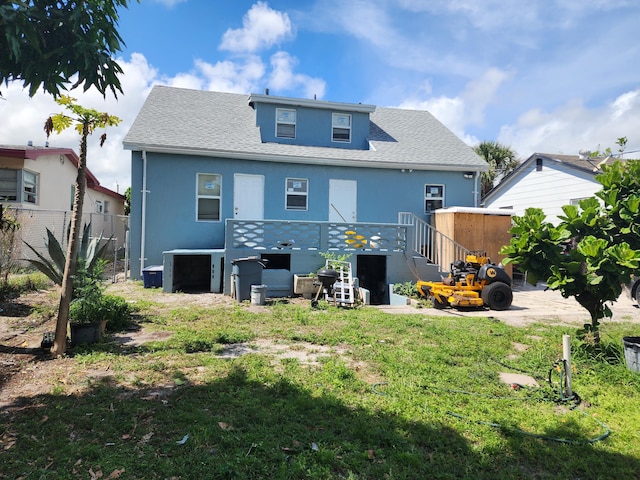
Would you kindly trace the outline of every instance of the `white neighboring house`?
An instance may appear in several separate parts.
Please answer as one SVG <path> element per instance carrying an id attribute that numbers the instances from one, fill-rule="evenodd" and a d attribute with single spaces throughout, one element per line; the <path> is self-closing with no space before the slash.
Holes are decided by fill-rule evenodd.
<path id="1" fill-rule="evenodd" d="M 558 215 L 563 215 L 562 206 L 576 204 L 579 200 L 593 196 L 602 186 L 595 179 L 595 175 L 601 172 L 600 166 L 605 163 L 616 161 L 611 157 L 595 157 L 534 153 L 501 181 L 483 199 L 483 206 L 492 209 L 512 209 L 517 216 L 522 216 L 527 208 L 534 207 L 541 208 L 547 216 L 547 220 L 555 225 L 559 223 Z"/>
<path id="2" fill-rule="evenodd" d="M 72 149 L 31 146 L 16 146 L 0 145 L 0 204 L 8 208 L 15 208 L 29 213 L 29 219 L 21 218 L 22 230 L 22 238 L 31 243 L 43 242 L 47 227 L 57 234 L 63 231 L 70 221 L 79 157 Z M 120 217 L 124 216 L 124 196 L 100 185 L 98 179 L 87 169 L 86 173 L 87 185 L 83 208 L 83 223 L 92 222 L 92 235 L 114 236 L 124 239 L 124 230 L 126 223 Z"/>

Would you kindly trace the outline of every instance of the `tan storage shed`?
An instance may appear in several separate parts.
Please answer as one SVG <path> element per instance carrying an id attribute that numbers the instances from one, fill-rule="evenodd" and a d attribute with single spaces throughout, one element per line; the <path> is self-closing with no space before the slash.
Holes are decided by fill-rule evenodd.
<path id="1" fill-rule="evenodd" d="M 509 231 L 512 225 L 511 221 L 514 211 L 505 209 L 492 209 L 465 207 L 452 207 L 436 210 L 432 216 L 432 224 L 436 229 L 468 250 L 478 250 L 486 252 L 488 257 L 496 264 L 502 261 L 504 257 L 498 253 L 502 246 L 510 242 L 511 235 Z M 512 277 L 512 265 L 505 265 L 506 272 Z M 451 257 L 448 264 L 455 260 L 452 252 L 447 256 Z"/>

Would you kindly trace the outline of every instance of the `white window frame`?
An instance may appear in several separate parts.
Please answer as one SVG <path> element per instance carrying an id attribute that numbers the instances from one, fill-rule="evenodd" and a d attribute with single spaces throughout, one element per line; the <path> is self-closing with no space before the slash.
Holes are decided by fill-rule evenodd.
<path id="1" fill-rule="evenodd" d="M 285 178 L 285 210 L 292 211 L 308 211 L 308 198 L 309 180 L 304 178 Z M 304 197 L 305 201 L 304 207 L 292 206 L 289 205 L 289 196 Z M 304 184 L 304 190 L 300 190 L 303 188 L 301 184 Z M 299 181 L 300 185 L 296 185 Z"/>
<path id="2" fill-rule="evenodd" d="M 4 173 L 5 172 L 11 172 L 15 178 L 11 178 L 8 176 L 1 175 L 0 180 L 0 185 L 3 187 L 0 191 L 0 201 L 4 202 L 8 202 L 15 203 L 19 201 L 18 191 L 18 187 L 20 183 L 18 174 L 21 170 L 2 168 L 0 171 Z"/>
<path id="3" fill-rule="evenodd" d="M 569 204 L 574 206 L 578 206 L 580 201 L 585 200 L 592 197 L 581 197 L 577 198 L 574 198 L 570 199 L 570 203 Z"/>
<path id="4" fill-rule="evenodd" d="M 445 184 L 425 184 L 424 191 L 425 198 L 424 207 L 425 213 L 430 213 L 440 208 L 444 208 L 445 204 Z M 428 208 L 428 202 L 434 202 L 439 200 L 440 206 L 433 208 Z"/>
<path id="5" fill-rule="evenodd" d="M 22 202 L 27 203 L 37 204 L 38 202 L 39 179 L 39 175 L 38 173 L 26 170 L 22 170 Z M 27 176 L 33 176 L 33 181 L 27 181 Z M 28 190 L 28 187 L 32 187 L 32 190 Z"/>
<path id="6" fill-rule="evenodd" d="M 296 129 L 297 111 L 294 109 L 276 108 L 276 123 L 275 134 L 276 138 L 296 139 Z M 280 126 L 287 128 L 293 128 L 293 134 L 285 134 L 280 131 Z"/>
<path id="7" fill-rule="evenodd" d="M 352 136 L 352 115 L 345 113 L 334 112 L 332 115 L 332 123 L 331 138 L 332 142 L 345 143 L 350 143 Z M 337 133 L 345 134 L 345 131 L 348 136 L 347 139 L 337 137 Z"/>
<path id="8" fill-rule="evenodd" d="M 95 201 L 96 213 L 102 214 L 104 212 L 103 205 L 102 201 L 98 200 Z"/>
<path id="9" fill-rule="evenodd" d="M 27 170 L 21 169 L 0 168 L 1 172 L 11 172 L 11 176 L 4 176 L 0 177 L 0 183 L 4 188 L 0 189 L 0 201 L 10 203 L 23 203 L 38 204 L 39 196 L 39 189 L 40 177 L 39 173 Z"/>
<path id="10" fill-rule="evenodd" d="M 214 173 L 196 173 L 196 186 L 195 191 L 196 195 L 195 210 L 197 222 L 221 222 L 222 192 L 222 175 Z M 217 218 L 201 218 L 200 211 L 200 200 L 217 200 L 218 206 Z M 212 180 L 217 181 L 217 186 L 213 183 L 210 184 L 213 191 L 217 190 L 217 193 L 206 194 L 200 192 L 200 181 L 203 176 L 214 177 L 218 178 Z M 209 189 L 207 181 L 204 185 L 205 190 Z"/>

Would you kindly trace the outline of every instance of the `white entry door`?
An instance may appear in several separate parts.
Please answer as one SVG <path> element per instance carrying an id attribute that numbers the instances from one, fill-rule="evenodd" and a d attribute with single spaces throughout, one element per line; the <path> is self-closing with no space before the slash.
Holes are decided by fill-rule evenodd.
<path id="1" fill-rule="evenodd" d="M 264 217 L 264 176 L 260 175 L 238 174 L 234 174 L 234 219 L 249 220 L 262 220 Z"/>
<path id="2" fill-rule="evenodd" d="M 334 222 L 357 222 L 357 181 L 353 180 L 329 179 L 329 211 L 328 220 Z"/>

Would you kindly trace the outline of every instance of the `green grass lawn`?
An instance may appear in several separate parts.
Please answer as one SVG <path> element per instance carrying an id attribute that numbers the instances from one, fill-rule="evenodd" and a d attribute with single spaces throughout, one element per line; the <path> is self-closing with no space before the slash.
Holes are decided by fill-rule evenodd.
<path id="1" fill-rule="evenodd" d="M 104 343 L 71 352 L 65 381 L 52 379 L 51 393 L 30 398 L 0 412 L 0 478 L 44 479 L 89 478 L 164 479 L 336 479 L 425 479 L 430 478 L 513 479 L 640 479 L 640 375 L 625 368 L 621 338 L 626 335 L 638 335 L 638 324 L 602 323 L 603 348 L 596 353 L 575 339 L 575 328 L 542 323 L 523 328 L 511 327 L 489 318 L 430 317 L 428 308 L 415 315 L 389 315 L 370 307 L 355 309 L 324 308 L 313 310 L 307 306 L 273 302 L 257 313 L 242 305 L 230 307 L 166 307 L 144 300 L 140 305 L 139 322 L 144 331 L 171 332 L 172 336 L 136 347 L 121 345 L 108 338 Z M 562 354 L 562 334 L 572 335 L 573 363 L 573 388 L 582 401 L 561 401 L 559 384 L 546 382 L 550 370 Z M 538 380 L 540 387 L 513 388 L 499 381 L 499 372 L 527 372 Z M 78 395 L 67 386 L 73 382 L 86 386 Z M 239 350 L 242 343 L 242 356 L 224 355 Z M 86 371 L 102 373 L 87 377 Z"/>

